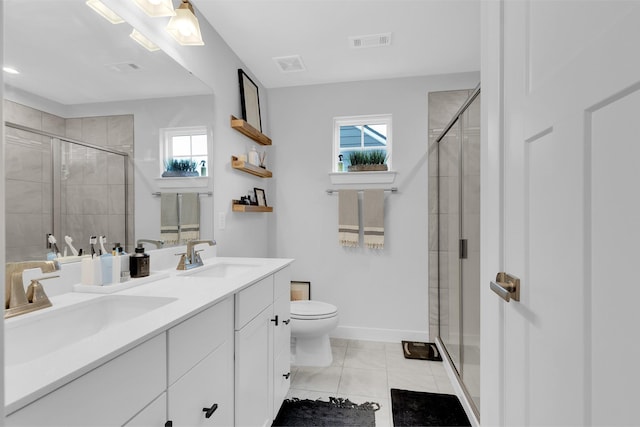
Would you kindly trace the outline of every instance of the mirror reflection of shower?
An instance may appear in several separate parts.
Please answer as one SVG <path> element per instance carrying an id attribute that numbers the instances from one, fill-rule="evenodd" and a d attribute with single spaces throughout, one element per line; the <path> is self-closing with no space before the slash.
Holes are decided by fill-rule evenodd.
<path id="1" fill-rule="evenodd" d="M 128 225 L 128 173 L 129 157 L 128 153 L 112 149 L 107 144 L 103 146 L 76 139 L 65 137 L 65 119 L 56 118 L 59 125 L 56 133 L 48 132 L 9 122 L 5 123 L 5 149 L 6 187 L 5 196 L 7 241 L 6 262 L 46 259 L 48 253 L 52 251 L 49 234 L 54 236 L 61 254 L 72 255 L 65 241 L 65 236 L 71 237 L 74 247 L 90 254 L 90 236 L 107 236 L 107 251 L 117 242 L 126 247 L 133 244 L 132 231 Z M 133 118 L 129 116 L 111 116 L 122 125 L 119 130 L 133 133 Z M 38 110 L 13 104 L 14 110 L 29 110 L 27 114 L 32 114 Z M 109 118 L 98 118 L 106 123 Z M 72 123 L 82 119 L 70 119 Z M 37 112 L 50 117 L 45 112 Z"/>

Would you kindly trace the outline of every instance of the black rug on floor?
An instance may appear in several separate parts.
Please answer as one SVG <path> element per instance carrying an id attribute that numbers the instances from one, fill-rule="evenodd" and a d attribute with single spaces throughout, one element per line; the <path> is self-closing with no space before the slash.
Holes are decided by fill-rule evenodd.
<path id="1" fill-rule="evenodd" d="M 335 398 L 331 397 L 329 402 L 317 400 L 301 400 L 296 398 L 288 399 L 284 401 L 272 426 L 298 426 L 302 427 L 307 426 L 360 426 L 375 427 L 375 412 L 380 408 L 379 404 L 367 402 L 359 405 L 351 402 L 347 399 Z"/>
<path id="2" fill-rule="evenodd" d="M 442 361 L 442 359 L 435 343 L 423 342 L 416 342 L 406 341 L 402 340 L 402 345 L 404 357 L 410 359 L 415 359 L 435 361 Z"/>
<path id="3" fill-rule="evenodd" d="M 457 396 L 453 395 L 411 391 L 395 389 L 391 389 L 391 394 L 393 422 L 395 427 L 410 426 L 471 426 L 468 418 Z"/>

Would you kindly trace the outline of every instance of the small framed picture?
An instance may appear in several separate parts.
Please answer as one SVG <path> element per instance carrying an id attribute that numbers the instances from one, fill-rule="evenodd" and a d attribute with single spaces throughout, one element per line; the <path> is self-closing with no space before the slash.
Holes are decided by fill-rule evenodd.
<path id="1" fill-rule="evenodd" d="M 310 300 L 310 282 L 300 281 L 291 281 L 291 298 L 290 296 L 291 301 Z"/>
<path id="2" fill-rule="evenodd" d="M 255 196 L 257 201 L 257 205 L 260 206 L 267 206 L 267 205 L 265 193 L 264 189 L 254 188 Z"/>

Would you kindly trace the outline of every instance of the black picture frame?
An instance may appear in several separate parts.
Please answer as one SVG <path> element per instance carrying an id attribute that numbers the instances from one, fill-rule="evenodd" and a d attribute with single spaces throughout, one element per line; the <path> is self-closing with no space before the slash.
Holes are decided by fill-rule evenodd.
<path id="1" fill-rule="evenodd" d="M 291 301 L 310 300 L 311 296 L 310 289 L 311 283 L 307 281 L 291 281 L 290 299 Z"/>
<path id="2" fill-rule="evenodd" d="M 267 206 L 266 197 L 264 189 L 256 188 L 254 188 L 255 197 L 257 202 L 257 205 L 266 207 Z"/>
<path id="3" fill-rule="evenodd" d="M 241 97 L 242 117 L 247 123 L 262 133 L 260 106 L 259 99 L 258 86 L 253 81 L 242 69 L 238 69 L 238 73 L 240 92 Z"/>

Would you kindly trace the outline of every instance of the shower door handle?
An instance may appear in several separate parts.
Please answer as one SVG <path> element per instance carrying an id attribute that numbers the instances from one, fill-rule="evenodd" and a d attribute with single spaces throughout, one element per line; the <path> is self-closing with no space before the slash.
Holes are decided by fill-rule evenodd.
<path id="1" fill-rule="evenodd" d="M 511 300 L 520 301 L 520 279 L 512 275 L 510 275 L 504 272 L 499 272 L 496 277 L 496 280 L 490 282 L 490 289 L 507 302 Z"/>

